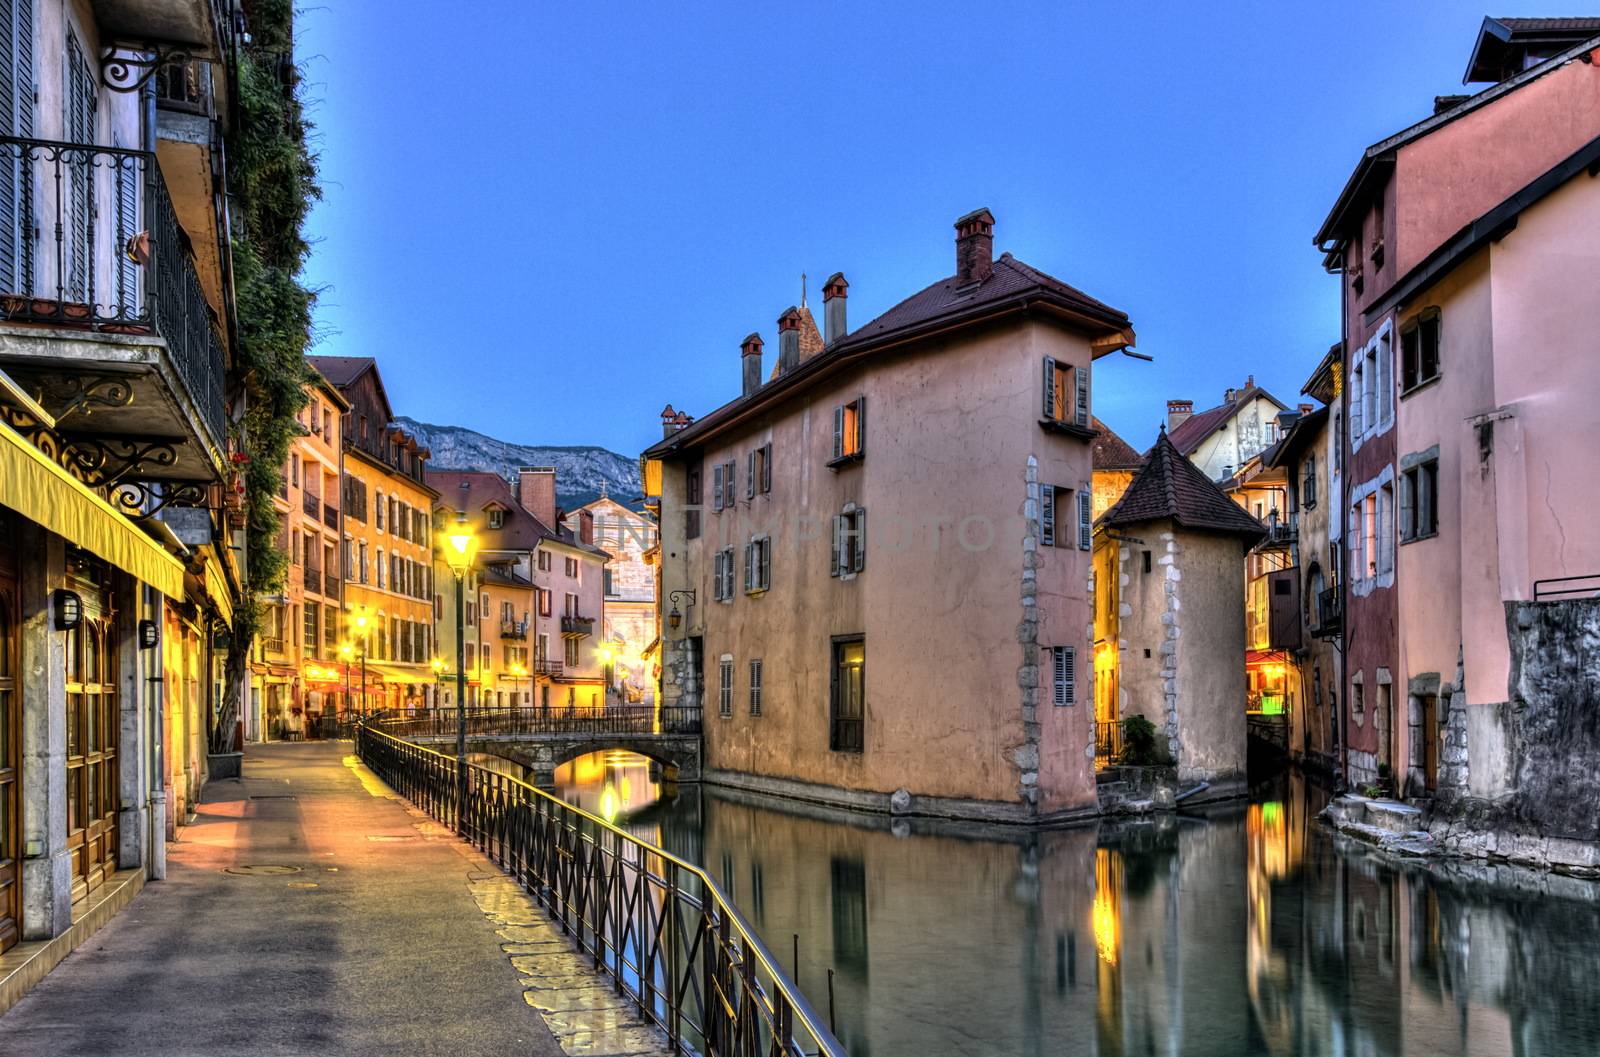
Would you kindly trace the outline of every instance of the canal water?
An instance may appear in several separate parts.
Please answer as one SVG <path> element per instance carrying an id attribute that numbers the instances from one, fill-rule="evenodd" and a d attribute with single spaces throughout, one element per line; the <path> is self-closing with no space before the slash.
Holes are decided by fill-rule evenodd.
<path id="1" fill-rule="evenodd" d="M 1588 883 L 1503 869 L 1395 868 L 1313 822 L 1327 795 L 1292 773 L 1258 789 L 1249 801 L 1151 820 L 1030 833 L 831 812 L 707 787 L 663 785 L 644 759 L 615 751 L 578 759 L 556 773 L 563 796 L 702 866 L 723 886 L 780 960 L 790 963 L 799 936 L 798 980 L 815 1007 L 828 1016 L 828 970 L 833 970 L 835 1032 L 854 1057 L 1248 1055 L 1533 1057 L 1600 1053 L 1600 891 Z"/>

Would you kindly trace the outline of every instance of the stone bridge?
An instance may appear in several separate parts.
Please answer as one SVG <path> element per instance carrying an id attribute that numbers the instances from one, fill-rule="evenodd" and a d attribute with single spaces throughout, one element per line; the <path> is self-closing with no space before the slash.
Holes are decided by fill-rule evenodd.
<path id="1" fill-rule="evenodd" d="M 699 734 L 675 733 L 516 732 L 512 733 L 469 733 L 466 740 L 466 753 L 498 756 L 528 769 L 530 782 L 541 787 L 553 786 L 555 769 L 560 765 L 578 757 L 600 751 L 623 750 L 635 753 L 659 764 L 666 780 L 680 782 L 699 782 L 701 773 L 701 740 Z M 438 744 L 447 751 L 453 750 L 454 736 L 430 735 L 413 740 Z"/>

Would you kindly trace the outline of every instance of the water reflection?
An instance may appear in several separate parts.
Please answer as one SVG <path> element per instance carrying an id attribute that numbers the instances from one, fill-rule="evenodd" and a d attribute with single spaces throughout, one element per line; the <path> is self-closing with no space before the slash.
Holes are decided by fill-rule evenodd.
<path id="1" fill-rule="evenodd" d="M 1594 888 L 1566 880 L 1562 896 L 1511 886 L 1501 877 L 1434 868 L 1396 869 L 1342 843 L 1311 821 L 1325 799 L 1315 787 L 1291 776 L 1259 792 L 1254 800 L 1198 814 L 1035 834 L 938 826 L 808 809 L 706 788 L 663 789 L 646 761 L 623 754 L 596 754 L 557 772 L 563 795 L 601 813 L 613 808 L 621 825 L 707 868 L 785 963 L 797 958 L 798 981 L 826 1017 L 828 969 L 834 969 L 837 1033 L 854 1057 L 873 1055 L 1262 1055 L 1527 1057 L 1600 1052 L 1600 1004 L 1592 999 L 1592 981 L 1600 965 L 1600 916 Z"/>

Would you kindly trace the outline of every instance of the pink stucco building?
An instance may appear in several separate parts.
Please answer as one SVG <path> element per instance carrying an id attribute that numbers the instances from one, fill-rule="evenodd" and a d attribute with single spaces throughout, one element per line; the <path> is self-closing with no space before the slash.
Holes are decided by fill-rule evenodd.
<path id="1" fill-rule="evenodd" d="M 818 332 L 805 305 L 780 316 L 777 370 L 763 371 L 761 338 L 753 334 L 741 345 L 742 395 L 690 425 L 674 417 L 645 460 L 660 463 L 664 708 L 703 708 L 706 781 L 860 808 L 1020 822 L 1085 815 L 1096 811 L 1090 654 L 1091 363 L 1133 343 L 1128 316 L 1007 255 L 993 256 L 991 214 L 982 209 L 956 222 L 955 270 L 853 331 L 845 325 L 847 283 L 837 274 L 824 286 L 824 328 Z"/>
<path id="2" fill-rule="evenodd" d="M 1600 432 L 1591 404 L 1600 372 L 1587 348 L 1600 316 L 1594 295 L 1600 264 L 1592 235 L 1600 215 L 1600 191 L 1592 178 L 1600 143 L 1600 19 L 1487 19 L 1474 49 L 1466 80 L 1495 82 L 1473 96 L 1440 98 L 1434 116 L 1368 148 L 1316 239 L 1329 268 L 1342 275 L 1344 340 L 1343 386 L 1344 582 L 1346 586 L 1346 769 L 1353 783 L 1389 782 L 1397 792 L 1499 796 L 1513 784 L 1507 724 L 1511 654 L 1506 603 L 1536 598 L 1543 580 L 1600 573 L 1600 540 L 1585 513 Z"/>

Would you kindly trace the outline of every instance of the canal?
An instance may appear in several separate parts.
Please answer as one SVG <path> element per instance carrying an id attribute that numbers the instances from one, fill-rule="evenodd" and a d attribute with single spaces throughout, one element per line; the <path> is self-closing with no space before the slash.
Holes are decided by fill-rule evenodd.
<path id="1" fill-rule="evenodd" d="M 1032 1057 L 1036 1055 L 1261 1055 L 1529 1057 L 1600 1053 L 1600 890 L 1586 882 L 1493 868 L 1393 867 L 1311 821 L 1327 795 L 1292 773 L 1259 788 L 1250 800 L 1177 816 L 1034 833 L 855 815 L 754 798 L 711 787 L 662 785 L 642 757 L 605 752 L 571 762 L 556 773 L 563 796 L 708 869 L 786 964 L 798 945 L 798 980 L 817 1009 L 828 1014 L 828 970 L 833 970 L 835 1032 L 854 1057 Z"/>

